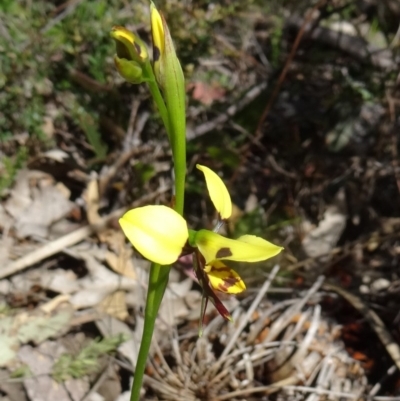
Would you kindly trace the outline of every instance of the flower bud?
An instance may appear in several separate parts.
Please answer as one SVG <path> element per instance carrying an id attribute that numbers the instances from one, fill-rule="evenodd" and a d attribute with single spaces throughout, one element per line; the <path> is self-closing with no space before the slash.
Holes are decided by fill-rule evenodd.
<path id="1" fill-rule="evenodd" d="M 117 56 L 121 59 L 125 59 L 129 61 L 134 61 L 140 64 L 144 64 L 149 59 L 147 49 L 145 43 L 136 35 L 125 28 L 121 26 L 114 26 L 111 31 L 110 35 L 116 42 L 116 48 Z"/>
<path id="2" fill-rule="evenodd" d="M 120 75 L 128 82 L 134 84 L 139 84 L 147 80 L 145 78 L 143 75 L 143 71 L 139 63 L 122 58 L 120 58 L 115 54 L 114 59 L 116 68 Z"/>

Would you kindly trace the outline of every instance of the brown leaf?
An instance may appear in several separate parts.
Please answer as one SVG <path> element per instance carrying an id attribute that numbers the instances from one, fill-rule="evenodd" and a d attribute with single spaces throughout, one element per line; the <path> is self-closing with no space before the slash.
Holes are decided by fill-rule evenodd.
<path id="1" fill-rule="evenodd" d="M 128 313 L 126 303 L 126 296 L 124 291 L 117 291 L 109 295 L 100 302 L 97 308 L 100 311 L 116 318 L 120 320 L 124 320 L 128 317 Z"/>
<path id="2" fill-rule="evenodd" d="M 214 82 L 211 85 L 207 83 L 199 81 L 191 83 L 190 88 L 193 88 L 192 97 L 196 100 L 207 106 L 211 105 L 215 100 L 220 100 L 225 96 L 226 90 L 219 85 L 218 83 Z"/>
<path id="3" fill-rule="evenodd" d="M 137 276 L 133 264 L 131 257 L 123 257 L 126 255 L 121 254 L 118 256 L 112 252 L 107 252 L 105 257 L 108 264 L 114 271 L 126 277 L 129 277 L 136 280 Z"/>

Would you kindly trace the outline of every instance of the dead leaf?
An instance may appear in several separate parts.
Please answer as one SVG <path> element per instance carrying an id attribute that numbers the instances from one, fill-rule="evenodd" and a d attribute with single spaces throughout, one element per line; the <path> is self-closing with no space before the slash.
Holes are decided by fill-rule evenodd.
<path id="1" fill-rule="evenodd" d="M 73 310 L 69 304 L 64 303 L 55 314 L 51 316 L 47 315 L 40 316 L 29 315 L 26 319 L 20 326 L 16 335 L 21 343 L 34 342 L 35 344 L 39 344 L 49 338 L 54 337 L 67 329 L 73 316 Z M 24 315 L 23 314 L 19 314 L 20 318 Z"/>
<path id="2" fill-rule="evenodd" d="M 14 242 L 14 241 L 11 236 L 4 235 L 3 236 L 0 240 L 0 266 L 6 266 L 10 260 L 9 255 L 10 257 L 10 251 Z"/>
<path id="3" fill-rule="evenodd" d="M 20 214 L 16 224 L 17 234 L 18 238 L 24 238 L 33 235 L 40 236 L 44 238 L 47 237 L 49 226 L 67 215 L 72 210 L 73 205 L 60 191 L 57 187 L 50 186 L 42 189 L 38 195 L 34 198 L 32 203 Z"/>
<path id="4" fill-rule="evenodd" d="M 33 170 L 20 170 L 16 177 L 14 186 L 11 191 L 11 195 L 5 205 L 5 208 L 10 215 L 17 219 L 22 212 L 31 204 L 32 200 L 30 194 L 30 189 L 29 180 L 47 176 L 47 174 Z"/>
<path id="5" fill-rule="evenodd" d="M 71 397 L 72 401 L 81 401 L 88 392 L 90 389 L 90 384 L 88 379 L 86 378 L 82 378 L 78 379 L 69 379 L 67 380 L 63 383 Z"/>
<path id="6" fill-rule="evenodd" d="M 104 266 L 91 255 L 82 253 L 81 256 L 86 262 L 86 266 L 90 274 L 79 281 L 80 290 L 73 295 L 72 296 L 70 301 L 77 309 L 95 306 L 110 294 L 119 290 L 136 290 L 139 286 L 139 282 L 128 277 L 120 276 L 112 272 Z"/>
<path id="7" fill-rule="evenodd" d="M 13 220 L 8 214 L 2 204 L 0 204 L 0 229 L 2 229 L 4 233 L 4 231 L 6 231 L 12 226 Z"/>
<path id="8" fill-rule="evenodd" d="M 99 394 L 103 396 L 105 400 L 116 400 L 121 393 L 122 387 L 120 378 L 116 371 L 116 364 L 110 364 L 107 370 L 107 374 L 104 381 L 101 384 L 97 390 Z"/>
<path id="9" fill-rule="evenodd" d="M 129 278 L 136 279 L 137 277 L 133 264 L 131 257 L 133 251 L 127 252 L 122 251 L 127 248 L 123 247 L 119 256 L 112 252 L 107 252 L 105 257 L 106 261 L 111 268 L 116 272 L 124 276 Z"/>
<path id="10" fill-rule="evenodd" d="M 4 367 L 15 358 L 19 345 L 18 339 L 14 336 L 10 335 L 9 329 L 10 331 L 12 321 L 11 318 L 4 318 L 0 320 L 0 367 Z"/>
<path id="11" fill-rule="evenodd" d="M 193 281 L 189 278 L 179 282 L 173 282 L 169 284 L 165 292 L 164 298 L 160 308 L 160 314 L 159 312 L 160 319 L 166 326 L 166 328 L 171 327 L 181 322 L 183 318 L 186 318 L 189 312 L 188 308 L 185 301 L 185 298 L 190 291 L 193 283 Z M 163 329 L 163 325 L 160 325 L 160 328 Z"/>
<path id="12" fill-rule="evenodd" d="M 98 304 L 97 309 L 101 312 L 105 313 L 116 318 L 120 320 L 124 320 L 128 317 L 128 313 L 125 296 L 125 291 L 117 291 L 111 294 L 110 294 L 105 298 Z"/>
<path id="13" fill-rule="evenodd" d="M 62 294 L 70 294 L 75 292 L 80 289 L 80 285 L 74 272 L 70 270 L 57 269 L 55 270 L 47 270 L 45 274 L 40 275 L 40 284 L 43 288 Z"/>
<path id="14" fill-rule="evenodd" d="M 34 377 L 24 379 L 24 386 L 30 400 L 39 401 L 70 401 L 70 398 L 63 384 L 55 382 L 50 376 L 53 365 L 55 361 L 61 354 L 65 352 L 65 348 L 56 342 L 49 341 L 34 349 L 31 345 L 22 346 L 18 354 L 19 359 L 28 366 Z"/>
<path id="15" fill-rule="evenodd" d="M 5 379 L 8 375 L 6 370 L 0 370 L 0 376 L 2 379 L 0 382 L 0 390 L 6 394 L 7 398 L 1 398 L 1 400 L 8 401 L 29 401 L 26 394 L 22 383 L 18 383 L 14 381 L 9 381 Z"/>
<path id="16" fill-rule="evenodd" d="M 45 173 L 32 170 L 21 170 L 17 176 L 16 184 L 11 192 L 11 196 L 8 200 L 5 206 L 7 212 L 15 218 L 15 226 L 18 238 L 24 238 L 33 235 L 47 238 L 49 227 L 55 222 L 66 216 L 72 209 L 74 205 L 69 199 L 69 191 L 61 184 L 55 185 L 54 179 L 49 175 Z"/>
<path id="17" fill-rule="evenodd" d="M 101 219 L 98 213 L 99 205 L 99 191 L 98 184 L 96 179 L 92 179 L 88 184 L 85 196 L 87 207 L 87 214 L 88 220 L 91 225 L 96 225 Z"/>
<path id="18" fill-rule="evenodd" d="M 328 255 L 331 250 L 335 247 L 346 225 L 346 216 L 336 210 L 327 210 L 324 215 L 324 217 L 320 222 L 317 227 L 310 231 L 305 237 L 302 243 L 303 248 L 308 256 L 311 257 L 316 258 Z"/>
<path id="19" fill-rule="evenodd" d="M 32 342 L 36 344 L 40 344 L 49 338 L 58 335 L 69 328 L 70 322 L 73 316 L 73 310 L 70 304 L 64 303 L 52 314 L 44 314 L 38 309 L 32 312 L 22 312 L 15 316 L 9 316 L 0 318 L 0 366 L 6 366 L 13 361 L 21 344 Z"/>
<path id="20" fill-rule="evenodd" d="M 197 100 L 203 104 L 209 106 L 216 100 L 220 100 L 225 96 L 226 90 L 219 85 L 218 83 L 214 82 L 210 84 L 200 81 L 196 81 L 189 85 L 189 89 L 193 89 L 192 95 L 193 99 Z"/>
<path id="21" fill-rule="evenodd" d="M 334 204 L 330 205 L 325 212 L 323 218 L 319 223 L 317 227 L 308 232 L 304 238 L 302 244 L 304 250 L 309 257 L 316 258 L 322 257 L 329 258 L 329 253 L 336 245 L 346 225 L 347 218 L 346 214 L 345 195 L 342 190 L 337 193 Z"/>
<path id="22" fill-rule="evenodd" d="M 105 337 L 114 336 L 120 334 L 124 335 L 131 338 L 129 340 L 123 343 L 118 347 L 118 351 L 126 358 L 130 361 L 132 366 L 135 366 L 136 362 L 141 339 L 141 335 L 143 328 L 143 317 L 138 316 L 134 332 L 129 328 L 127 324 L 115 318 L 111 317 L 105 317 L 96 321 L 96 325 L 101 333 Z"/>

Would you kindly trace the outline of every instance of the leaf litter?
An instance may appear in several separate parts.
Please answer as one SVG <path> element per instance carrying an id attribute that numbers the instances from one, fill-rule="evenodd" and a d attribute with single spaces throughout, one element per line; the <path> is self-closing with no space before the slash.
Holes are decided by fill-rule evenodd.
<path id="1" fill-rule="evenodd" d="M 363 71 L 374 66 L 385 69 L 397 62 L 391 53 L 374 53 L 370 60 L 363 50 L 371 47 L 367 36 L 377 32 L 382 49 L 382 33 L 360 18 L 364 26 L 351 32 L 362 31 L 363 41 L 351 39 L 335 21 L 319 27 L 317 21 L 287 76 L 288 87 L 283 86 L 260 142 L 254 141 L 249 163 L 237 167 L 226 151 L 242 156 L 241 138 L 252 139 L 252 127 L 242 123 L 241 111 L 274 83 L 274 65 L 280 63 L 292 30 L 299 30 L 304 19 L 296 14 L 286 21 L 288 36 L 267 13 L 243 14 L 246 23 L 237 28 L 234 18 L 221 19 L 222 11 L 217 4 L 208 14 L 218 13 L 219 29 L 210 53 L 200 59 L 193 75 L 188 139 L 204 140 L 204 152 L 197 141 L 192 165 L 201 157 L 225 170 L 230 168 L 239 170 L 238 221 L 256 208 L 275 219 L 274 211 L 301 216 L 308 224 L 289 223 L 282 230 L 291 271 L 300 271 L 295 282 L 286 280 L 286 273 L 261 277 L 276 286 L 256 287 L 261 299 L 251 288 L 245 298 L 227 303 L 234 317 L 234 324 L 227 324 L 209 310 L 207 326 L 201 339 L 197 337 L 200 292 L 184 274 L 174 270 L 159 317 L 143 391 L 146 399 L 183 400 L 253 400 L 268 397 L 275 400 L 374 399 L 384 394 L 385 380 L 397 377 L 391 367 L 373 381 L 367 368 L 373 358 L 367 353 L 357 352 L 342 341 L 372 316 L 366 304 L 348 296 L 348 292 L 358 290 L 379 307 L 395 303 L 397 275 L 394 271 L 383 278 L 379 276 L 398 257 L 396 195 L 390 188 L 397 186 L 396 141 L 387 117 L 396 118 L 398 95 L 393 87 L 387 87 L 384 102 L 371 92 L 372 85 L 352 79 L 354 60 L 363 60 Z M 80 103 L 78 97 L 67 91 L 52 97 L 55 86 L 51 85 L 43 127 L 47 136 L 57 139 L 58 146 L 29 161 L 30 170 L 20 170 L 0 205 L 0 265 L 6 268 L 25 257 L 24 263 L 0 280 L 0 359 L 1 363 L 0 398 L 15 400 L 129 400 L 129 382 L 126 378 L 134 369 L 143 326 L 143 311 L 149 266 L 127 246 L 116 224 L 117 208 L 128 207 L 134 198 L 139 205 L 151 202 L 169 203 L 169 155 L 148 112 L 149 106 L 140 90 L 135 94 L 136 108 L 127 131 L 116 120 L 101 127 L 111 136 L 107 160 L 90 161 L 92 147 L 105 148 L 94 136 L 87 144 L 80 130 L 69 122 L 57 122 L 58 105 L 70 111 Z M 351 224 L 363 230 L 363 195 L 368 199 L 368 208 L 380 217 L 374 235 L 346 248 L 341 246 Z M 332 51 L 340 51 L 335 63 L 318 64 L 307 47 L 329 42 Z M 339 297 L 344 297 L 362 316 L 344 310 L 351 323 L 341 320 L 342 316 L 328 311 L 341 305 Z M 335 185 L 345 189 L 346 210 L 324 193 Z M 129 131 L 137 148 L 121 150 L 116 139 Z M 320 272 L 337 280 L 342 291 L 321 283 Z M 48 251 L 59 240 L 83 228 L 73 241 Z M 207 134 L 218 132 L 221 142 L 210 148 Z M 328 155 L 326 168 L 319 162 L 325 155 L 322 143 L 339 157 Z M 382 340 L 377 346 L 384 367 L 388 365 Z M 99 82 L 77 69 L 74 75 L 94 84 Z M 347 111 L 343 97 L 358 99 Z M 193 221 L 210 219 L 203 208 Z M 30 259 L 32 252 L 47 248 L 47 254 Z M 309 257 L 297 260 L 296 245 Z M 324 84 L 335 97 L 334 104 L 324 92 Z M 120 92 L 125 109 L 130 108 L 124 91 Z M 388 346 L 397 351 L 390 330 Z M 14 135 L 23 144 L 29 134 Z M 19 375 L 23 388 L 11 380 Z M 334 122 L 330 127 L 320 110 Z M 375 150 L 372 135 L 380 137 Z M 97 127 L 86 127 L 96 137 Z M 385 333 L 385 322 L 375 326 Z M 374 81 L 385 79 L 375 71 Z M 253 205 L 244 205 L 242 199 L 249 199 Z M 362 2 L 368 9 L 373 2 Z M 255 117 L 245 114 L 247 122 Z M 308 72 L 308 60 L 314 73 Z M 190 204 L 190 214 L 197 215 Z"/>

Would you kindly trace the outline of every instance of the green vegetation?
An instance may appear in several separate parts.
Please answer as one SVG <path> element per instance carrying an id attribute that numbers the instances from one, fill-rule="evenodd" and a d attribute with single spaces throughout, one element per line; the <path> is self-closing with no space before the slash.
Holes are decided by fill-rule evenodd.
<path id="1" fill-rule="evenodd" d="M 53 378 L 59 382 L 65 381 L 70 378 L 80 378 L 91 373 L 94 373 L 98 371 L 100 366 L 99 359 L 103 356 L 115 352 L 119 345 L 127 340 L 126 336 L 121 335 L 93 340 L 83 348 L 77 355 L 63 354 L 55 363 L 53 369 Z"/>
<path id="2" fill-rule="evenodd" d="M 0 199 L 4 195 L 5 191 L 11 186 L 18 171 L 25 163 L 27 159 L 27 147 L 23 146 L 18 148 L 15 157 L 3 157 L 2 161 L 3 165 L 3 171 L 0 177 Z"/>

